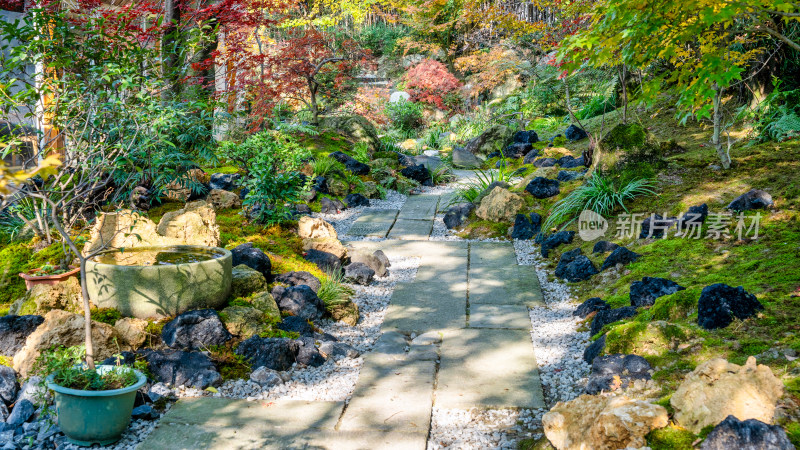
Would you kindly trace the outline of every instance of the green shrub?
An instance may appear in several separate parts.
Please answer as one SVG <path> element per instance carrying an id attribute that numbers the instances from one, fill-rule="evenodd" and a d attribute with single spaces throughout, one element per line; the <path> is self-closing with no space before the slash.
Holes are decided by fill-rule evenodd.
<path id="1" fill-rule="evenodd" d="M 393 103 L 388 103 L 386 107 L 386 114 L 391 121 L 391 126 L 408 136 L 422 128 L 424 126 L 423 107 L 422 103 L 415 103 L 405 100 L 401 100 Z"/>
<path id="2" fill-rule="evenodd" d="M 774 84 L 774 90 L 759 105 L 753 112 L 742 108 L 741 115 L 750 115 L 755 120 L 754 129 L 758 140 L 762 142 L 771 140 L 779 142 L 789 138 L 800 136 L 800 89 L 785 91 L 780 90 L 781 80 L 775 79 Z"/>
<path id="3" fill-rule="evenodd" d="M 390 55 L 394 53 L 397 47 L 396 44 L 399 39 L 409 34 L 408 30 L 405 26 L 397 25 L 390 25 L 382 22 L 372 25 L 364 26 L 357 35 L 356 40 L 365 48 L 371 50 L 373 56 L 379 57 L 385 55 Z"/>
<path id="4" fill-rule="evenodd" d="M 96 308 L 91 311 L 91 317 L 93 321 L 104 323 L 108 324 L 113 326 L 118 320 L 122 318 L 121 313 L 117 310 L 113 308 Z"/>

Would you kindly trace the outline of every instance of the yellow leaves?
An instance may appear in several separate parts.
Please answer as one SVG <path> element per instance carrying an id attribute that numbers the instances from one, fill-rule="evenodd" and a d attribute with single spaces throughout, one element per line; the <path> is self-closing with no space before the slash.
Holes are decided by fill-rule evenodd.
<path id="1" fill-rule="evenodd" d="M 39 166 L 33 169 L 12 171 L 8 168 L 4 162 L 0 160 L 0 194 L 6 195 L 12 192 L 11 187 L 13 185 L 19 184 L 37 175 L 44 177 L 57 173 L 57 167 L 61 165 L 60 159 L 55 155 L 50 155 L 41 161 Z"/>

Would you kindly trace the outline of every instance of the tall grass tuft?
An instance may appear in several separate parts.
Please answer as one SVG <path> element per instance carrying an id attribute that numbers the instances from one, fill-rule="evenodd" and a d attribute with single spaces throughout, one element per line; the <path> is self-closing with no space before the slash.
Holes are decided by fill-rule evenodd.
<path id="1" fill-rule="evenodd" d="M 583 210 L 590 210 L 605 217 L 612 213 L 616 208 L 621 208 L 627 212 L 625 203 L 639 196 L 656 194 L 653 190 L 654 184 L 650 179 L 642 178 L 622 181 L 617 185 L 610 178 L 594 173 L 585 183 L 554 204 L 551 208 L 547 219 L 543 225 L 542 229 L 547 230 L 560 225 L 567 225 L 576 219 Z"/>
<path id="2" fill-rule="evenodd" d="M 326 307 L 329 308 L 344 304 L 350 301 L 351 297 L 355 291 L 343 284 L 343 274 L 340 270 L 333 272 L 326 272 L 326 276 L 320 279 L 321 286 L 317 293 L 318 297 L 322 300 Z"/>

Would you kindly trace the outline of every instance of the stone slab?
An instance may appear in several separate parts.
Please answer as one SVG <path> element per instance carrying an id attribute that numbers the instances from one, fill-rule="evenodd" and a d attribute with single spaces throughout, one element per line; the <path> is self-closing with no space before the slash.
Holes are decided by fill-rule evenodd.
<path id="1" fill-rule="evenodd" d="M 503 268 L 480 268 L 471 267 L 469 273 L 469 305 L 480 304 L 495 304 L 537 306 L 543 306 L 544 302 L 539 281 L 533 266 L 520 266 L 515 265 Z"/>
<path id="2" fill-rule="evenodd" d="M 412 219 L 407 219 L 402 217 L 395 221 L 394 225 L 389 233 L 388 237 L 392 239 L 409 240 L 428 240 L 433 228 L 433 220 L 431 219 L 422 220 Z"/>
<path id="3" fill-rule="evenodd" d="M 491 268 L 504 268 L 510 266 L 516 266 L 517 262 L 516 253 L 512 244 L 508 243 L 470 243 L 470 267 Z"/>
<path id="4" fill-rule="evenodd" d="M 339 431 L 385 431 L 427 434 L 430 423 L 433 399 L 433 388 L 435 373 L 435 361 L 416 361 L 400 362 L 392 368 L 377 367 L 367 360 L 361 369 L 357 386 L 340 422 Z"/>
<path id="5" fill-rule="evenodd" d="M 353 223 L 347 234 L 354 236 L 361 236 L 385 238 L 394 223 L 398 213 L 398 210 L 379 210 L 375 211 L 366 211 Z"/>
<path id="6" fill-rule="evenodd" d="M 396 257 L 424 257 L 422 263 L 425 263 L 427 259 L 434 259 L 439 256 L 456 256 L 466 258 L 468 253 L 468 242 L 462 242 L 418 241 L 409 240 L 388 239 L 379 241 L 343 241 L 346 246 L 365 251 L 372 252 L 381 249 L 391 258 Z"/>
<path id="7" fill-rule="evenodd" d="M 529 332 L 524 330 L 462 329 L 446 331 L 441 348 L 441 360 L 436 393 L 436 406 L 442 408 L 513 408 L 517 407 L 532 408 L 545 408 L 543 394 Z"/>
<path id="8" fill-rule="evenodd" d="M 466 326 L 466 292 L 455 287 L 448 287 L 433 283 L 398 284 L 393 293 L 382 328 L 382 330 L 392 330 L 421 333 L 452 328 L 460 328 Z"/>
<path id="9" fill-rule="evenodd" d="M 523 305 L 505 305 L 483 304 L 470 305 L 468 324 L 470 328 L 516 329 L 526 330 L 530 330 L 531 326 L 531 322 L 527 307 Z"/>
<path id="10" fill-rule="evenodd" d="M 432 220 L 436 213 L 439 202 L 439 195 L 419 195 L 419 196 L 410 196 L 400 211 L 399 218 L 402 219 L 413 219 Z"/>
<path id="11" fill-rule="evenodd" d="M 162 418 L 154 431 L 137 448 L 147 450 L 172 449 L 288 448 L 284 444 L 313 430 L 334 430 L 344 407 L 344 402 L 314 402 L 283 400 L 250 402 L 243 400 L 201 397 L 179 400 Z"/>

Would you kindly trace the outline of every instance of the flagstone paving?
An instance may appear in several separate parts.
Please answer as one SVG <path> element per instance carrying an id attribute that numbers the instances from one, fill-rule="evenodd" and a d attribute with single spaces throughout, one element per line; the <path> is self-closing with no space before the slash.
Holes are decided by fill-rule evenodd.
<path id="1" fill-rule="evenodd" d="M 531 323 L 527 307 L 543 304 L 542 293 L 533 266 L 519 266 L 511 243 L 428 242 L 437 209 L 444 209 L 450 200 L 433 195 L 411 196 L 399 213 L 395 211 L 368 211 L 355 221 L 348 235 L 388 238 L 380 241 L 354 241 L 345 244 L 368 251 L 381 249 L 390 257 L 419 257 L 421 261 L 415 281 L 396 285 L 382 328 L 382 334 L 372 351 L 366 354 L 353 395 L 348 402 L 253 402 L 204 398 L 178 400 L 140 449 L 212 448 L 238 449 L 255 448 L 374 449 L 426 449 L 433 408 L 541 408 L 545 406 L 530 334 Z"/>

